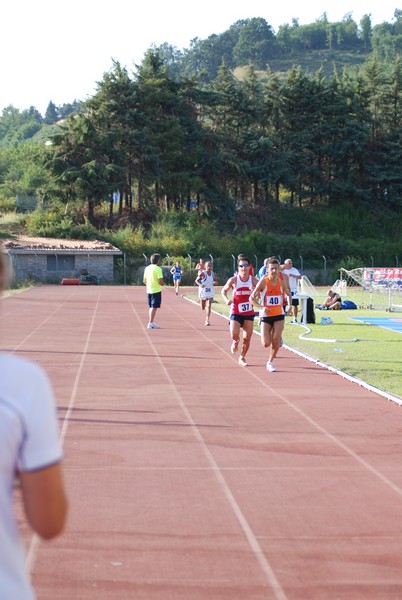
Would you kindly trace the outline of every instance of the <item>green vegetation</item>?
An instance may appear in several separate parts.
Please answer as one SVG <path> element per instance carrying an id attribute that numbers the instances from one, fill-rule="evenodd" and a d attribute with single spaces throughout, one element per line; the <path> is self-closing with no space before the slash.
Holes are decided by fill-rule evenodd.
<path id="1" fill-rule="evenodd" d="M 361 310 L 321 311 L 316 311 L 317 324 L 307 325 L 311 333 L 307 333 L 307 327 L 289 324 L 288 318 L 283 337 L 285 344 L 336 369 L 340 370 L 361 380 L 379 389 L 402 398 L 402 383 L 400 375 L 402 371 L 402 358 L 399 349 L 401 342 L 401 333 L 385 329 L 361 322 L 353 321 L 353 317 L 383 317 L 398 316 L 398 312 L 393 315 L 384 311 Z M 213 309 L 221 314 L 228 315 L 229 310 L 218 292 L 213 305 Z M 321 316 L 331 316 L 334 325 L 320 325 Z M 189 298 L 197 301 L 197 293 L 186 294 Z M 323 341 L 309 341 L 313 338 L 327 340 L 337 340 L 333 342 Z M 255 330 L 260 330 L 255 322 Z M 260 343 L 255 339 L 252 344 Z"/>
<path id="2" fill-rule="evenodd" d="M 368 264 L 393 265 L 402 257 L 402 180 L 399 173 L 402 162 L 402 11 L 396 10 L 393 23 L 372 27 L 368 14 L 357 25 L 349 15 L 339 23 L 330 23 L 325 15 L 306 27 L 296 22 L 280 27 L 276 35 L 262 18 L 238 21 L 224 33 L 193 42 L 186 52 L 165 45 L 150 49 L 135 72 L 130 73 L 116 61 L 98 84 L 95 95 L 82 105 L 74 103 L 57 107 L 50 102 L 44 118 L 33 107 L 23 112 L 8 106 L 0 117 L 0 215 L 5 215 L 17 195 L 35 197 L 39 208 L 17 225 L 4 227 L 2 235 L 19 233 L 23 225 L 31 235 L 109 240 L 133 258 L 159 250 L 163 255 L 185 259 L 190 255 L 211 254 L 229 261 L 222 271 L 230 269 L 231 256 L 241 252 L 260 258 L 273 253 L 310 261 L 310 268 L 320 268 L 323 258 L 335 274 L 339 266 Z M 241 77 L 232 74 L 242 68 Z"/>

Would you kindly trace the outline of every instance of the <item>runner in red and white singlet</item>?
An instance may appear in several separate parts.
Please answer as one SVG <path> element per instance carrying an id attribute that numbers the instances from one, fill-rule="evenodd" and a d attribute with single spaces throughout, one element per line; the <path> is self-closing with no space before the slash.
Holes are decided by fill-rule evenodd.
<path id="1" fill-rule="evenodd" d="M 252 334 L 253 333 L 254 309 L 250 301 L 250 295 L 258 281 L 249 274 L 250 266 L 250 261 L 242 254 L 238 261 L 238 271 L 233 277 L 229 278 L 221 293 L 227 305 L 231 306 L 230 317 L 230 331 L 232 340 L 231 351 L 234 354 L 238 349 L 240 338 L 240 330 L 243 329 L 241 353 L 239 359 L 240 366 L 248 366 L 245 357 L 249 348 Z M 232 291 L 232 298 L 228 299 L 227 292 Z"/>

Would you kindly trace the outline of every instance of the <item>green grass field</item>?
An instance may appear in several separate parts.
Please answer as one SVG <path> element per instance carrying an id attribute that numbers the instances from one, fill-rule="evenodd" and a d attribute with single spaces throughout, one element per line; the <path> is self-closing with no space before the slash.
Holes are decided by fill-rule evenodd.
<path id="1" fill-rule="evenodd" d="M 381 390 L 402 398 L 402 334 L 398 332 L 361 322 L 354 321 L 352 317 L 389 317 L 402 318 L 402 313 L 391 313 L 379 310 L 358 309 L 356 310 L 326 311 L 316 310 L 316 323 L 305 326 L 290 324 L 290 318 L 286 318 L 285 328 L 283 338 L 286 345 L 310 356 L 359 379 Z M 214 301 L 213 310 L 221 314 L 227 315 L 229 310 L 221 297 L 219 288 Z M 321 316 L 330 316 L 333 321 L 333 325 L 320 325 Z M 193 293 L 187 293 L 186 297 L 197 301 L 197 293 L 195 289 Z M 256 320 L 255 328 L 258 332 L 259 328 Z M 347 294 L 349 299 L 353 299 L 351 295 Z"/>

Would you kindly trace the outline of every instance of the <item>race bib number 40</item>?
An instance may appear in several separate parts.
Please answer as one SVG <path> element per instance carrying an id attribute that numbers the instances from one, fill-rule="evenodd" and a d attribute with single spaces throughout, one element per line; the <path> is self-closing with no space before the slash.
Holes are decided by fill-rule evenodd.
<path id="1" fill-rule="evenodd" d="M 277 306 L 282 305 L 282 295 L 277 295 L 279 296 L 269 296 L 265 298 L 265 302 L 267 306 Z"/>

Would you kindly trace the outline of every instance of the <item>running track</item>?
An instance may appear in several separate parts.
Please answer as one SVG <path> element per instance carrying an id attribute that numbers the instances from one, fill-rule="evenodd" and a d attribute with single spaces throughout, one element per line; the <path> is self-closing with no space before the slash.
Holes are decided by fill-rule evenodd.
<path id="1" fill-rule="evenodd" d="M 128 287 L 43 286 L 2 300 L 0 307 L 1 348 L 30 358 L 46 367 L 55 388 L 65 455 L 64 472 L 71 506 L 66 532 L 54 542 L 41 542 L 28 531 L 16 502 L 28 553 L 27 563 L 40 600 L 234 600 L 252 599 L 281 600 L 385 600 L 402 598 L 402 412 L 399 406 L 282 348 L 277 364 L 281 372 L 267 373 L 259 336 L 254 336 L 249 357 L 250 367 L 242 369 L 230 352 L 228 325 L 224 319 L 213 314 L 211 327 L 206 328 L 200 308 L 166 289 L 158 321 L 163 329 L 148 331 L 144 288 Z"/>

